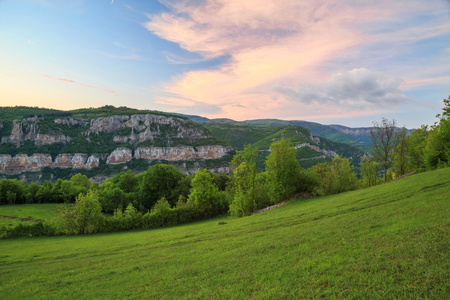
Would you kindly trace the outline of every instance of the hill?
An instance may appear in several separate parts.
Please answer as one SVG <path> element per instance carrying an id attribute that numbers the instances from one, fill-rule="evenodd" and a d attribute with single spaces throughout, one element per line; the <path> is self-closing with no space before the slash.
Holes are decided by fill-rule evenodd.
<path id="1" fill-rule="evenodd" d="M 232 145 L 237 149 L 243 149 L 245 142 L 248 138 L 256 139 L 259 135 L 252 134 L 258 130 L 268 131 L 275 130 L 276 127 L 282 127 L 290 125 L 295 125 L 306 128 L 318 136 L 328 139 L 333 142 L 344 143 L 360 149 L 360 150 L 368 152 L 371 150 L 371 141 L 369 132 L 370 128 L 365 127 L 361 128 L 352 128 L 340 125 L 325 125 L 313 122 L 297 120 L 260 119 L 243 121 L 241 122 L 228 119 L 208 119 L 203 117 L 192 115 L 185 115 L 179 114 L 197 123 L 201 124 L 207 128 L 215 135 L 226 141 Z M 223 129 L 223 125 L 230 125 L 232 130 L 228 131 Z"/>
<path id="2" fill-rule="evenodd" d="M 199 122 L 215 136 L 231 145 L 236 149 L 243 149 L 245 145 L 251 144 L 261 150 L 256 161 L 258 169 L 264 170 L 264 162 L 269 153 L 267 151 L 272 143 L 282 137 L 289 138 L 297 149 L 297 158 L 302 167 L 308 168 L 318 163 L 329 161 L 336 155 L 340 155 L 351 160 L 353 164 L 358 164 L 361 156 L 365 155 L 365 152 L 359 148 L 347 144 L 343 142 L 336 142 L 315 134 L 312 130 L 306 128 L 289 121 L 271 120 L 262 120 L 239 122 L 227 119 L 216 119 Z M 346 141 L 350 141 L 351 144 L 356 144 L 347 138 Z M 304 123 L 300 121 L 297 123 Z"/>
<path id="3" fill-rule="evenodd" d="M 67 178 L 77 173 L 83 173 L 91 177 L 103 178 L 129 168 L 135 171 L 144 171 L 152 164 L 164 161 L 175 165 L 186 173 L 192 173 L 200 167 L 207 167 L 214 169 L 226 168 L 231 155 L 232 148 L 212 135 L 208 130 L 184 117 L 153 111 L 140 110 L 124 107 L 105 106 L 98 108 L 91 108 L 68 111 L 25 107 L 0 107 L 0 173 L 1 177 L 14 176 L 30 181 L 56 180 L 56 178 Z"/>
<path id="4" fill-rule="evenodd" d="M 221 299 L 250 298 L 304 299 L 313 298 L 368 298 L 372 299 L 415 298 L 448 299 L 450 255 L 448 213 L 450 206 L 448 199 L 450 168 L 415 175 L 387 184 L 332 196 L 293 200 L 279 208 L 241 219 L 224 217 L 193 224 L 157 230 L 83 236 L 71 236 L 4 240 L 0 242 L 0 257 L 1 273 L 0 298 L 5 299 L 20 298 L 24 299 L 49 298 L 67 299 L 80 298 L 217 298 Z"/>

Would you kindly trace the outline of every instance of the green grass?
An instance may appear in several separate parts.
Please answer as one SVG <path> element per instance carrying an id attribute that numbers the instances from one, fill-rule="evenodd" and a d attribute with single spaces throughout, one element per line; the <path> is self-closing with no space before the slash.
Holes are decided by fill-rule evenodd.
<path id="1" fill-rule="evenodd" d="M 0 205 L 0 227 L 5 226 L 15 226 L 19 224 L 32 224 L 36 222 L 36 220 L 50 220 L 57 216 L 57 209 L 60 204 L 23 204 L 19 205 Z M 33 220 L 22 221 L 22 219 L 31 219 Z M 6 218 L 3 216 L 14 217 L 16 218 Z"/>
<path id="2" fill-rule="evenodd" d="M 74 299 L 78 298 L 135 299 L 141 298 L 156 299 L 196 298 L 215 299 L 306 299 L 310 298 L 369 299 L 449 299 L 449 214 L 450 168 L 418 174 L 401 180 L 375 187 L 332 196 L 294 200 L 277 209 L 240 219 L 223 217 L 184 226 L 155 230 L 81 236 L 70 236 L 0 240 L 0 299 Z"/>

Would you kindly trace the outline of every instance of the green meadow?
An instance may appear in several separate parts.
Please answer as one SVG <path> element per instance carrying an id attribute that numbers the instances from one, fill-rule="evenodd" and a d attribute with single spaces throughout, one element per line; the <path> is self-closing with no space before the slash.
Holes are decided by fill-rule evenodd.
<path id="1" fill-rule="evenodd" d="M 248 217 L 236 219 L 227 216 L 182 226 L 152 230 L 90 235 L 8 239 L 0 240 L 0 299 L 139 299 L 143 298 L 154 299 L 240 299 L 244 298 L 271 299 L 337 298 L 342 299 L 446 299 L 450 298 L 449 257 L 450 167 L 412 176 L 387 184 L 331 196 L 293 200 L 278 208 Z"/>
<path id="2" fill-rule="evenodd" d="M 33 204 L 11 205 L 4 205 L 0 206 L 0 227 L 5 226 L 15 226 L 19 224 L 32 224 L 39 220 L 46 220 L 48 221 L 56 217 L 57 217 L 57 209 L 62 204 L 50 204 Z"/>

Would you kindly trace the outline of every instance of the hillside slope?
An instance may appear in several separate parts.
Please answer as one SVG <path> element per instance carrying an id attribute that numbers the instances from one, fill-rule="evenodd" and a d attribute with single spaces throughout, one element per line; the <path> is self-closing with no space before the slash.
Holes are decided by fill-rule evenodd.
<path id="1" fill-rule="evenodd" d="M 166 229 L 84 236 L 0 240 L 0 259 L 1 271 L 0 299 L 34 299 L 43 297 L 63 299 L 84 298 L 204 298 L 228 299 L 245 298 L 308 299 L 313 298 L 368 299 L 414 299 L 419 298 L 448 299 L 450 256 L 448 212 L 450 208 L 448 193 L 450 189 L 450 168 L 420 174 L 379 186 L 332 196 L 294 200 L 279 208 L 241 219 L 223 217 L 203 222 Z"/>
<path id="2" fill-rule="evenodd" d="M 164 161 L 173 163 L 185 173 L 192 173 L 199 167 L 206 167 L 205 160 L 217 160 L 212 166 L 218 170 L 227 165 L 223 158 L 228 155 L 232 148 L 216 138 L 205 128 L 183 117 L 157 112 L 144 111 L 122 107 L 105 106 L 97 109 L 81 109 L 70 111 L 61 111 L 22 107 L 0 108 L 0 173 L 7 176 L 20 175 L 31 177 L 36 172 L 51 175 L 44 179 L 64 178 L 80 171 L 90 175 L 107 175 L 127 168 L 145 170 L 153 163 Z M 68 172 L 61 172 L 64 168 Z"/>

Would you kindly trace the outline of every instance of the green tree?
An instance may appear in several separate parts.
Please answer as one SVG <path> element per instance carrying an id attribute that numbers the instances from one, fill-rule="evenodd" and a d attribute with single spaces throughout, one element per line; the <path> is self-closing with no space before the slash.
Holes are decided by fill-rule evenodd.
<path id="1" fill-rule="evenodd" d="M 273 143 L 270 148 L 271 152 L 267 158 L 265 165 L 269 180 L 269 196 L 272 202 L 273 203 L 277 203 L 295 194 L 298 190 L 299 182 L 301 179 L 301 168 L 296 158 L 296 150 L 290 141 L 282 137 L 280 140 Z"/>
<path id="2" fill-rule="evenodd" d="M 35 203 L 36 199 L 36 195 L 40 188 L 40 187 L 37 183 L 33 182 L 32 182 L 28 187 L 26 195 L 26 203 L 30 204 Z"/>
<path id="3" fill-rule="evenodd" d="M 413 131 L 407 138 L 407 142 L 409 146 L 408 150 L 409 164 L 409 168 L 415 171 L 421 172 L 426 170 L 425 154 L 425 150 L 428 136 L 429 135 L 428 126 L 424 125 L 422 127 Z"/>
<path id="4" fill-rule="evenodd" d="M 118 187 L 123 191 L 126 193 L 138 192 L 137 191 L 139 187 L 139 183 L 137 178 L 131 170 L 126 171 L 128 172 L 121 173 L 115 176 L 115 182 Z"/>
<path id="5" fill-rule="evenodd" d="M 118 187 L 111 181 L 106 180 L 105 182 L 100 185 L 99 192 L 99 200 L 102 206 L 104 212 L 109 213 L 113 213 L 117 209 L 123 210 L 128 203 L 126 195 L 123 190 Z"/>
<path id="6" fill-rule="evenodd" d="M 195 172 L 191 183 L 192 187 L 191 191 L 188 198 L 188 203 L 193 203 L 200 213 L 205 216 L 213 216 L 223 212 L 225 206 L 223 200 L 225 199 L 214 182 L 214 178 L 212 174 L 209 170 L 205 169 L 201 170 L 199 169 Z"/>
<path id="7" fill-rule="evenodd" d="M 400 176 L 405 175 L 409 170 L 409 154 L 408 156 L 409 150 L 409 139 L 407 139 L 407 131 L 404 126 L 400 131 L 396 132 L 397 145 L 395 147 L 393 151 L 393 164 L 395 172 Z"/>
<path id="8" fill-rule="evenodd" d="M 428 169 L 435 169 L 435 168 L 448 166 L 450 163 L 450 95 L 447 99 L 443 99 L 444 108 L 442 114 L 438 114 L 439 122 L 432 126 L 427 139 L 425 150 L 425 162 Z"/>
<path id="9" fill-rule="evenodd" d="M 43 203 L 56 202 L 56 198 L 54 197 L 53 190 L 53 186 L 51 182 L 46 180 L 45 180 L 43 184 L 40 188 L 38 192 L 36 193 L 36 197 L 37 203 Z"/>
<path id="10" fill-rule="evenodd" d="M 142 203 L 146 209 L 151 209 L 156 202 L 163 197 L 167 199 L 171 206 L 175 206 L 178 199 L 179 192 L 178 187 L 179 183 L 184 177 L 183 173 L 175 167 L 171 165 L 160 164 L 156 164 L 146 171 L 143 174 L 142 180 L 140 184 L 140 195 Z"/>
<path id="11" fill-rule="evenodd" d="M 0 204 L 15 204 L 24 203 L 25 201 L 25 193 L 26 189 L 24 187 L 21 183 L 21 182 L 16 179 L 1 179 L 0 182 Z"/>
<path id="12" fill-rule="evenodd" d="M 381 123 L 373 122 L 374 127 L 370 130 L 370 134 L 372 143 L 372 154 L 375 160 L 381 163 L 384 169 L 384 181 L 387 182 L 387 175 L 388 169 L 392 166 L 393 157 L 392 153 L 397 144 L 396 133 L 395 134 L 396 126 L 396 121 L 394 120 L 390 121 L 384 118 L 383 118 Z"/>
<path id="13" fill-rule="evenodd" d="M 255 159 L 258 154 L 257 148 L 253 148 L 249 145 L 244 147 L 244 151 L 237 151 L 231 163 L 231 165 L 234 169 L 231 181 L 231 186 L 232 200 L 230 206 L 230 213 L 234 216 L 241 217 L 249 214 L 258 209 L 256 187 L 256 177 L 257 173 Z"/>
<path id="14" fill-rule="evenodd" d="M 349 159 L 344 158 L 340 156 L 338 156 L 333 159 L 332 164 L 332 169 L 334 170 L 335 178 L 337 182 L 337 188 L 336 193 L 340 193 L 352 190 L 356 188 L 357 178 L 354 168 L 350 163 Z"/>
<path id="15" fill-rule="evenodd" d="M 85 194 L 81 194 L 76 197 L 75 204 L 65 206 L 58 211 L 59 217 L 62 227 L 66 229 L 69 232 L 80 234 L 92 233 L 98 231 L 103 223 L 104 219 L 102 212 L 102 208 L 98 198 L 97 192 L 92 190 Z"/>
<path id="16" fill-rule="evenodd" d="M 360 166 L 360 170 L 362 177 L 363 186 L 368 187 L 375 186 L 378 182 L 379 177 L 378 172 L 381 168 L 381 164 L 366 156 L 363 156 L 359 165 Z"/>
<path id="17" fill-rule="evenodd" d="M 356 188 L 357 180 L 356 174 L 354 171 L 354 167 L 351 165 L 349 160 L 339 156 L 336 156 L 331 163 L 321 163 L 316 165 L 312 167 L 312 172 L 315 174 L 319 181 L 319 184 L 316 190 L 316 194 L 324 195 L 340 193 L 347 191 L 352 190 Z"/>

